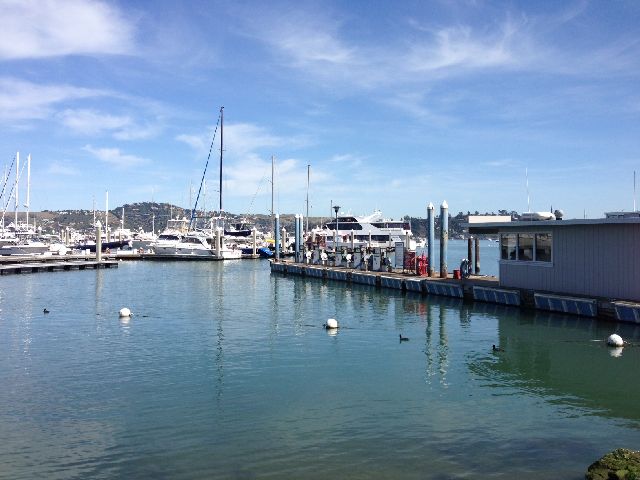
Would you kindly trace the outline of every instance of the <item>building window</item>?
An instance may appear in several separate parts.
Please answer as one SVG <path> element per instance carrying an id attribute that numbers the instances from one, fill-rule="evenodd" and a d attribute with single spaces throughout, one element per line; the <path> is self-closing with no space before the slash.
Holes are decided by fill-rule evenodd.
<path id="1" fill-rule="evenodd" d="M 549 233 L 521 233 L 517 234 L 513 233 L 505 233 L 500 236 L 501 256 L 501 260 L 550 263 L 552 260 L 552 235 Z"/>
<path id="2" fill-rule="evenodd" d="M 516 260 L 517 244 L 517 234 L 502 234 L 501 237 L 501 259 L 506 260 Z"/>
<path id="3" fill-rule="evenodd" d="M 533 261 L 534 249 L 533 251 L 534 241 L 534 234 L 518 234 L 518 260 L 523 261 Z"/>
<path id="4" fill-rule="evenodd" d="M 540 234 L 535 234 L 536 256 L 536 261 L 543 262 L 551 262 L 551 234 L 547 233 Z"/>

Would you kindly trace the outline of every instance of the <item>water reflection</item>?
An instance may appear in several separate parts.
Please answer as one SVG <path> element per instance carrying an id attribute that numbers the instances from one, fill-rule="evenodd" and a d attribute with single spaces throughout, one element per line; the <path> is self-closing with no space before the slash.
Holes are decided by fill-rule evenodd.
<path id="1" fill-rule="evenodd" d="M 604 341 L 614 328 L 627 341 L 636 342 L 640 334 L 640 329 L 632 325 L 611 324 L 581 317 L 541 312 L 522 312 L 515 315 L 502 314 L 497 316 L 499 340 L 505 351 L 489 359 L 485 357 L 472 359 L 469 366 L 472 371 L 493 382 L 498 379 L 498 386 L 511 386 L 554 402 L 576 407 L 588 408 L 597 415 L 616 417 L 640 421 L 640 412 L 634 402 L 629 400 L 640 398 L 640 384 L 637 380 L 637 368 L 640 363 L 640 347 L 630 347 L 619 350 L 608 347 Z"/>
<path id="2" fill-rule="evenodd" d="M 447 330 L 447 321 L 449 316 L 459 311 L 449 305 L 454 304 L 459 306 L 460 302 L 451 302 L 447 299 L 437 299 L 442 301 L 435 301 L 435 298 L 433 303 L 428 304 L 425 332 L 425 356 L 426 360 L 425 375 L 425 380 L 427 384 L 431 383 L 433 378 L 437 376 L 440 384 L 446 388 L 448 385 L 447 375 L 449 366 L 449 346 Z"/>

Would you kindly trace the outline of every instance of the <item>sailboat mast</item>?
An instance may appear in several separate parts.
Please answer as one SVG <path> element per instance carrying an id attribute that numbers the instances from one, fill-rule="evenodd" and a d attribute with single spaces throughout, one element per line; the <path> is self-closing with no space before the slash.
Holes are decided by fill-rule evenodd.
<path id="1" fill-rule="evenodd" d="M 310 166 L 308 163 L 307 168 L 307 183 L 306 204 L 306 223 L 305 232 L 308 233 L 309 212 L 309 193 L 310 173 Z"/>
<path id="2" fill-rule="evenodd" d="M 106 191 L 105 198 L 105 232 L 108 232 L 108 191 Z M 108 234 L 107 237 L 108 239 Z"/>
<path id="3" fill-rule="evenodd" d="M 15 205 L 14 203 L 15 208 L 14 215 L 15 226 L 17 229 L 18 221 L 18 217 L 19 195 L 19 177 L 20 167 L 19 156 L 19 152 L 17 152 L 16 157 L 16 165 L 15 188 Z"/>
<path id="4" fill-rule="evenodd" d="M 222 184 L 223 176 L 222 178 L 223 160 L 223 111 L 224 107 L 222 106 L 220 109 L 220 134 L 221 132 L 220 139 L 220 160 L 219 183 L 219 210 L 221 214 L 223 207 L 222 202 Z"/>
<path id="5" fill-rule="evenodd" d="M 272 154 L 271 161 L 271 210 L 272 224 L 274 220 L 274 157 Z"/>
<path id="6" fill-rule="evenodd" d="M 29 154 L 27 158 L 27 193 L 25 206 L 26 210 L 26 224 L 29 225 L 29 218 L 30 196 L 30 171 L 31 159 L 31 155 Z"/>

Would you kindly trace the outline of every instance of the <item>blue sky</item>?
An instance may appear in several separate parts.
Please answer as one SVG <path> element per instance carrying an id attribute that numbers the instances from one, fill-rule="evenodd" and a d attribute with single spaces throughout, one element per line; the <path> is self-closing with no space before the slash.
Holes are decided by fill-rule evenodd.
<path id="1" fill-rule="evenodd" d="M 225 106 L 224 133 L 223 209 L 236 213 L 269 213 L 271 208 L 271 155 L 276 158 L 275 212 L 304 214 L 307 189 L 307 165 L 311 165 L 310 215 L 327 216 L 332 202 L 357 215 L 379 208 L 388 217 L 407 215 L 426 217 L 426 204 L 448 202 L 451 211 L 527 210 L 527 176 L 532 211 L 562 208 L 567 218 L 601 217 L 606 210 L 633 210 L 633 172 L 640 167 L 640 3 L 635 0 L 558 2 L 412 1 L 322 1 L 316 2 L 164 1 L 1 0 L 0 5 L 0 145 L 3 165 L 9 166 L 16 151 L 32 155 L 30 210 L 104 207 L 107 190 L 110 207 L 151 200 L 189 207 L 199 186 L 220 107 Z M 218 150 L 215 146 L 207 175 L 206 208 L 218 208 Z"/>

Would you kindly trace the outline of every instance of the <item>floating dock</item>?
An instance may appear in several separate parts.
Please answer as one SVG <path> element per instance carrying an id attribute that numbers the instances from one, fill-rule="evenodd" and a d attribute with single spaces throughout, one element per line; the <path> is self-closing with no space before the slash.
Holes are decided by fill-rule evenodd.
<path id="1" fill-rule="evenodd" d="M 623 302 L 610 299 L 581 297 L 573 295 L 565 295 L 555 292 L 539 292 L 531 290 L 501 287 L 497 277 L 474 276 L 458 279 L 448 276 L 446 278 L 418 276 L 412 273 L 370 271 L 325 265 L 318 265 L 270 260 L 271 271 L 275 273 L 365 285 L 382 289 L 392 289 L 428 295 L 436 295 L 460 299 L 472 302 L 481 302 L 571 314 L 587 317 L 595 317 L 640 325 L 640 304 L 631 302 Z"/>
<path id="2" fill-rule="evenodd" d="M 112 260 L 106 260 L 98 261 L 93 257 L 69 255 L 61 256 L 32 256 L 12 256 L 0 257 L 0 275 L 23 274 L 45 272 L 98 269 L 114 268 L 118 268 L 118 261 Z"/>

